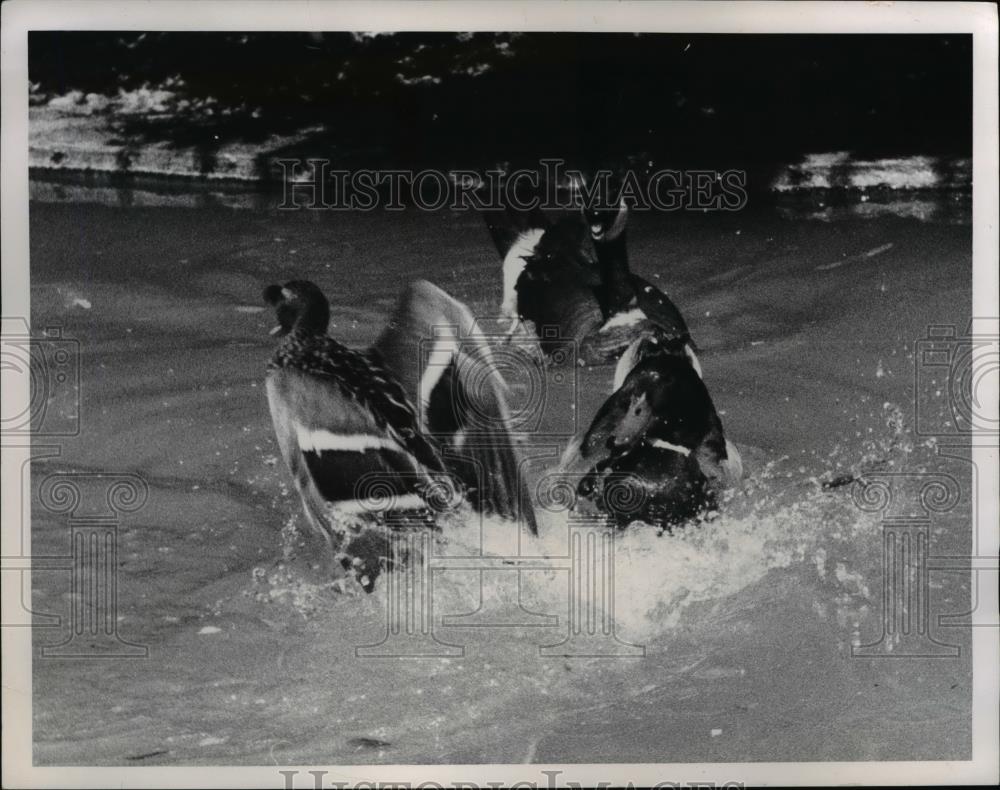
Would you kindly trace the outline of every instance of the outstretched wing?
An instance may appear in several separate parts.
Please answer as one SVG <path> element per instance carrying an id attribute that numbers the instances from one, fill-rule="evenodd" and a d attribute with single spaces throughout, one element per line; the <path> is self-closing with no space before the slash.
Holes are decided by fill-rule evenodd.
<path id="1" fill-rule="evenodd" d="M 497 368 L 489 345 L 478 329 L 469 309 L 435 285 L 423 280 L 412 283 L 403 295 L 390 322 L 371 350 L 395 375 L 417 407 L 421 429 L 441 442 L 446 464 L 466 485 L 470 501 L 477 509 L 491 511 L 511 519 L 520 516 L 534 533 L 537 528 L 519 455 L 510 436 L 507 387 Z"/>
<path id="2" fill-rule="evenodd" d="M 603 319 L 595 294 L 594 273 L 574 262 L 561 257 L 549 258 L 534 256 L 526 259 L 522 270 L 515 284 L 516 302 L 521 316 L 533 322 L 540 337 L 545 335 L 546 328 L 558 328 L 563 342 L 581 340 L 601 326 Z"/>

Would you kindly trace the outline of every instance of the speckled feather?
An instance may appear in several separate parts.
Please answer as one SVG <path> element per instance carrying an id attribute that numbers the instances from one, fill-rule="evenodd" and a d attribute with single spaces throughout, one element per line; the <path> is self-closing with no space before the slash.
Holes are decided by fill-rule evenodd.
<path id="1" fill-rule="evenodd" d="M 332 338 L 294 330 L 283 338 L 267 366 L 269 371 L 289 369 L 330 382 L 346 397 L 356 402 L 370 413 L 377 426 L 399 436 L 403 444 L 423 463 L 439 472 L 444 468 L 437 451 L 420 432 L 416 410 L 409 400 L 403 387 L 390 372 L 381 365 L 377 351 L 360 352 L 350 349 Z"/>

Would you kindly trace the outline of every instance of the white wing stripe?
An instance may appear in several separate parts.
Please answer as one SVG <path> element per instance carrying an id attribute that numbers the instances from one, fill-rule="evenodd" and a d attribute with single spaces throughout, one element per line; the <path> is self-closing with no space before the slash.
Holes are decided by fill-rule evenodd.
<path id="1" fill-rule="evenodd" d="M 628 375 L 632 371 L 636 365 L 638 360 L 638 350 L 645 338 L 639 337 L 630 344 L 617 363 L 614 375 L 613 388 L 616 391 L 620 389 Z"/>
<path id="2" fill-rule="evenodd" d="M 360 514 L 382 512 L 388 509 L 397 510 L 413 510 L 427 508 L 425 500 L 419 494 L 406 494 L 398 496 L 392 496 L 382 500 L 351 499 L 328 503 L 327 508 L 334 514 Z"/>
<path id="3" fill-rule="evenodd" d="M 689 358 L 693 368 L 699 377 L 703 379 L 702 370 L 699 362 L 693 350 L 689 344 L 686 344 L 684 348 L 685 353 Z"/>
<path id="4" fill-rule="evenodd" d="M 670 443 L 664 440 L 654 440 L 651 445 L 657 448 L 670 450 L 686 456 L 690 455 L 691 450 L 682 446 Z"/>
<path id="5" fill-rule="evenodd" d="M 304 452 L 341 451 L 363 452 L 367 450 L 387 449 L 397 452 L 406 452 L 397 442 L 388 437 L 369 434 L 352 434 L 336 433 L 322 429 L 310 429 L 300 425 L 296 425 L 296 436 L 300 449 Z"/>
<path id="6" fill-rule="evenodd" d="M 447 334 L 440 334 L 436 339 L 433 347 L 426 361 L 426 366 L 420 380 L 421 421 L 426 423 L 426 415 L 431 396 L 435 387 L 458 351 L 454 330 Z"/>
<path id="7" fill-rule="evenodd" d="M 642 308 L 634 308 L 626 312 L 620 312 L 611 317 L 598 331 L 605 332 L 613 328 L 632 326 L 648 318 Z"/>

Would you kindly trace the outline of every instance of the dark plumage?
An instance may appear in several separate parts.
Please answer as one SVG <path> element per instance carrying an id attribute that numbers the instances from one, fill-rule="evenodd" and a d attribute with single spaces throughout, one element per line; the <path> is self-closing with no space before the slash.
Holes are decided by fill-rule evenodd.
<path id="1" fill-rule="evenodd" d="M 505 391 L 485 344 L 436 335 L 435 327 L 452 327 L 458 333 L 471 331 L 473 320 L 465 307 L 428 282 L 416 282 L 407 290 L 385 332 L 369 351 L 354 351 L 326 335 L 330 306 L 319 288 L 306 280 L 267 288 L 263 298 L 275 308 L 280 323 L 273 332 L 284 336 L 268 365 L 267 393 L 278 442 L 301 496 L 309 521 L 347 565 L 352 562 L 367 589 L 372 587 L 386 548 L 362 529 L 348 530 L 347 525 L 380 520 L 364 503 L 381 494 L 387 511 L 413 513 L 421 522 L 433 521 L 434 512 L 453 503 L 460 492 L 474 508 L 513 518 L 520 517 L 534 530 L 534 514 L 527 500 L 516 453 L 507 434 Z"/>
<path id="2" fill-rule="evenodd" d="M 422 429 L 440 443 L 446 465 L 467 487 L 467 496 L 475 508 L 510 518 L 521 518 L 533 533 L 537 532 L 534 512 L 520 466 L 520 459 L 509 432 L 508 387 L 495 365 L 490 346 L 467 307 L 427 281 L 416 281 L 406 290 L 385 330 L 375 343 L 372 351 L 396 376 L 419 408 Z"/>
<path id="3" fill-rule="evenodd" d="M 636 519 L 667 527 L 679 523 L 715 506 L 715 490 L 740 478 L 742 472 L 738 454 L 724 437 L 720 420 L 705 385 L 692 366 L 683 341 L 656 330 L 636 340 L 630 352 L 634 362 L 620 387 L 603 404 L 586 432 L 576 438 L 563 455 L 561 470 L 579 477 L 578 494 L 604 512 L 621 528 Z"/>
<path id="4" fill-rule="evenodd" d="M 584 215 L 589 225 L 600 269 L 605 320 L 595 333 L 593 342 L 598 346 L 623 350 L 634 340 L 655 329 L 660 336 L 679 339 L 685 345 L 697 372 L 701 374 L 690 333 L 681 312 L 661 290 L 643 278 L 631 272 L 629 265 L 626 234 L 628 211 L 626 204 L 622 202 L 617 210 L 585 210 Z M 624 378 L 616 374 L 616 387 Z"/>
<path id="5" fill-rule="evenodd" d="M 682 339 L 688 345 L 697 369 L 693 342 L 681 312 L 662 291 L 629 270 L 625 230 L 627 211 L 623 203 L 620 209 L 584 211 L 597 257 L 596 263 L 585 250 L 587 230 L 577 217 L 565 217 L 551 224 L 541 211 L 493 210 L 484 213 L 486 223 L 503 263 L 503 314 L 512 320 L 512 330 L 521 319 L 532 321 L 544 352 L 549 353 L 574 342 L 581 360 L 592 365 L 617 360 L 633 340 L 655 327 L 667 336 Z"/>
<path id="6" fill-rule="evenodd" d="M 512 332 L 522 320 L 530 321 L 545 353 L 550 354 L 570 344 L 584 344 L 581 349 L 583 361 L 596 364 L 611 361 L 614 353 L 592 354 L 584 342 L 604 321 L 600 298 L 600 274 L 592 258 L 585 253 L 586 231 L 577 217 L 565 217 L 552 224 L 540 210 L 520 211 L 510 209 L 484 211 L 485 221 L 502 261 L 503 277 L 502 315 L 512 320 Z"/>

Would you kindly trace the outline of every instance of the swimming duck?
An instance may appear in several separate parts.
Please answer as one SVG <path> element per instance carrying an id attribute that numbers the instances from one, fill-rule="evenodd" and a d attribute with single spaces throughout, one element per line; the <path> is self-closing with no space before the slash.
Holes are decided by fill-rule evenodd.
<path id="1" fill-rule="evenodd" d="M 656 327 L 634 341 L 628 352 L 634 362 L 621 384 L 599 410 L 588 429 L 568 446 L 560 462 L 561 470 L 578 480 L 577 495 L 610 517 L 620 529 L 635 521 L 644 521 L 667 529 L 716 508 L 718 491 L 735 484 L 742 475 L 742 464 L 736 448 L 724 438 L 722 425 L 707 388 L 693 366 L 685 341 Z"/>
<path id="2" fill-rule="evenodd" d="M 679 339 L 697 374 L 702 375 L 693 340 L 681 312 L 661 290 L 629 269 L 626 233 L 628 207 L 622 200 L 616 210 L 584 209 L 584 217 L 588 223 L 600 270 L 605 320 L 594 334 L 595 345 L 621 350 L 636 345 L 632 342 L 655 329 L 658 336 Z M 619 359 L 614 382 L 615 388 L 619 388 L 636 360 L 626 351 Z"/>
<path id="3" fill-rule="evenodd" d="M 505 210 L 484 211 L 486 224 L 502 261 L 503 287 L 502 315 L 511 321 L 511 334 L 525 321 L 531 321 L 544 353 L 549 356 L 573 343 L 577 344 L 582 361 L 592 364 L 606 363 L 616 357 L 613 351 L 592 355 L 583 343 L 605 320 L 599 296 L 601 287 L 600 274 L 594 261 L 585 251 L 586 229 L 577 217 L 567 216 L 551 223 L 538 208 L 522 211 L 509 207 Z"/>
<path id="4" fill-rule="evenodd" d="M 326 335 L 331 312 L 326 297 L 315 283 L 301 280 L 267 287 L 263 297 L 277 312 L 278 324 L 271 333 L 283 337 L 267 366 L 266 390 L 278 442 L 301 497 L 308 520 L 346 567 L 352 568 L 364 588 L 370 591 L 386 558 L 386 544 L 364 525 L 379 521 L 366 496 L 374 491 L 390 500 L 392 511 L 418 514 L 427 524 L 462 498 L 477 510 L 523 520 L 534 533 L 537 528 L 516 452 L 509 435 L 505 385 L 493 365 L 488 346 L 474 336 L 474 320 L 466 307 L 430 282 L 417 281 L 406 290 L 385 330 L 370 350 L 354 351 Z"/>

